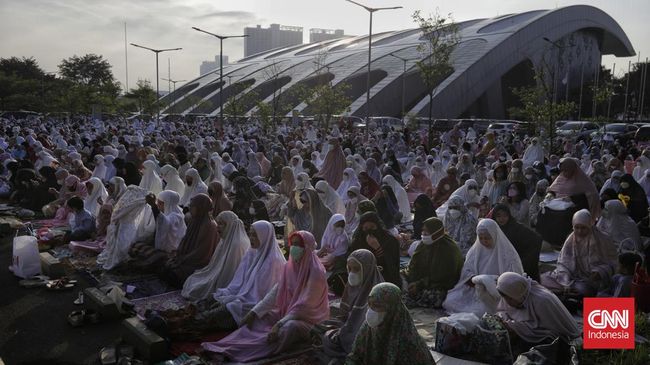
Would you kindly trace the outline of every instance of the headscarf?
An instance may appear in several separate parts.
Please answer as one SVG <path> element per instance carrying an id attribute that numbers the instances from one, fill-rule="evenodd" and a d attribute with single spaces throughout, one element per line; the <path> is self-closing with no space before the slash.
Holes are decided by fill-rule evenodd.
<path id="1" fill-rule="evenodd" d="M 95 167 L 93 170 L 92 176 L 104 181 L 106 179 L 105 177 L 107 169 L 105 165 L 104 158 L 102 155 L 95 155 L 94 159 Z"/>
<path id="2" fill-rule="evenodd" d="M 185 190 L 185 184 L 180 177 L 177 169 L 170 165 L 166 165 L 161 168 L 161 178 L 166 182 L 165 190 L 170 190 L 174 191 L 179 194 L 183 198 Z"/>
<path id="3" fill-rule="evenodd" d="M 186 171 L 185 176 L 185 180 L 188 176 L 192 178 L 192 185 L 189 185 L 186 180 L 185 184 L 185 190 L 180 203 L 181 206 L 187 206 L 193 197 L 199 194 L 207 194 L 207 187 L 201 178 L 197 170 L 193 168 L 191 168 Z"/>
<path id="4" fill-rule="evenodd" d="M 433 188 L 431 181 L 424 173 L 423 169 L 417 166 L 413 166 L 410 170 L 412 177 L 408 184 L 406 188 L 409 192 L 426 193 Z"/>
<path id="5" fill-rule="evenodd" d="M 399 210 L 402 214 L 402 222 L 408 222 L 413 220 L 413 216 L 411 212 L 410 204 L 406 190 L 402 187 L 392 175 L 388 175 L 384 177 L 382 182 L 390 187 L 395 195 L 398 204 Z"/>
<path id="6" fill-rule="evenodd" d="M 573 219 L 573 225 L 583 225 L 590 228 L 590 233 L 585 237 L 577 237 L 573 231 L 566 240 L 559 255 L 555 272 L 558 282 L 562 284 L 568 284 L 571 279 L 588 279 L 593 272 L 598 272 L 602 280 L 607 281 L 612 274 L 617 262 L 617 256 L 616 247 L 608 236 L 593 226 L 593 219 L 591 214 L 587 209 L 582 209 L 574 214 Z"/>
<path id="7" fill-rule="evenodd" d="M 527 147 L 523 155 L 522 159 L 524 167 L 532 166 L 533 163 L 538 161 L 543 162 L 545 154 L 544 155 L 544 150 L 540 143 L 539 144 L 539 139 L 536 137 L 531 140 L 531 145 Z"/>
<path id="8" fill-rule="evenodd" d="M 360 193 L 360 189 L 357 185 L 352 187 L 347 190 L 357 195 L 355 199 L 351 199 L 347 198 L 345 202 L 345 217 L 346 225 L 345 230 L 350 236 L 356 230 L 359 220 L 357 213 L 358 207 L 363 198 Z"/>
<path id="9" fill-rule="evenodd" d="M 337 223 L 345 220 L 343 214 L 334 214 L 329 220 L 321 241 L 321 250 L 325 250 L 335 257 L 346 255 L 348 249 L 349 241 L 348 235 L 344 232 L 340 234 L 336 233 L 334 225 Z"/>
<path id="10" fill-rule="evenodd" d="M 226 306 L 237 324 L 241 325 L 244 317 L 255 305 L 263 299 L 280 280 L 285 269 L 286 261 L 276 240 L 274 227 L 269 221 L 257 221 L 252 224 L 252 228 L 255 232 L 260 243 L 258 248 L 250 248 L 243 257 L 232 280 L 227 287 L 217 289 L 213 295 L 213 299 Z"/>
<path id="11" fill-rule="evenodd" d="M 525 341 L 531 343 L 536 343 L 561 337 L 568 341 L 580 335 L 580 330 L 575 320 L 555 294 L 529 278 L 513 272 L 505 272 L 499 276 L 496 286 L 498 291 L 517 301 L 521 302 L 521 306 L 517 308 L 512 307 L 503 300 L 498 305 L 498 315 L 503 318 L 508 328 L 512 330 Z"/>
<path id="12" fill-rule="evenodd" d="M 414 207 L 413 234 L 412 238 L 417 240 L 421 238 L 421 232 L 424 221 L 432 217 L 436 217 L 435 209 L 431 200 L 426 194 L 420 194 L 415 200 L 413 205 Z"/>
<path id="13" fill-rule="evenodd" d="M 332 212 L 323 204 L 315 190 L 306 190 L 301 194 L 306 194 L 309 200 L 309 217 L 311 222 L 310 226 L 311 232 L 318 243 L 320 243 L 326 227 L 327 223 L 332 215 Z"/>
<path id="14" fill-rule="evenodd" d="M 224 222 L 225 228 L 210 260 L 207 266 L 188 277 L 183 286 L 181 293 L 183 297 L 196 301 L 206 298 L 220 288 L 226 287 L 231 281 L 243 256 L 250 247 L 250 241 L 245 229 L 243 222 L 231 211 L 226 211 L 219 214 L 216 219 L 217 222 Z"/>
<path id="15" fill-rule="evenodd" d="M 315 189 L 323 202 L 328 209 L 333 213 L 339 213 L 341 214 L 345 213 L 345 207 L 342 200 L 333 188 L 325 180 L 321 180 L 316 183 Z"/>
<path id="16" fill-rule="evenodd" d="M 619 194 L 629 197 L 629 201 L 627 204 L 627 208 L 633 220 L 638 223 L 648 215 L 648 210 L 649 206 L 646 194 L 644 190 L 631 175 L 625 174 L 621 179 L 621 185 L 625 184 L 630 185 L 624 189 L 622 185 Z"/>
<path id="17" fill-rule="evenodd" d="M 601 232 L 606 232 L 612 240 L 617 246 L 621 246 L 622 242 L 627 240 L 631 242 L 636 251 L 641 251 L 642 244 L 640 233 L 637 225 L 628 214 L 625 205 L 619 199 L 614 199 L 606 201 L 601 217 L 596 226 Z"/>
<path id="18" fill-rule="evenodd" d="M 95 216 L 96 218 L 102 205 L 98 201 L 100 198 L 102 202 L 106 202 L 108 197 L 108 193 L 105 188 L 101 180 L 96 177 L 94 177 L 87 181 L 92 185 L 92 191 L 84 200 L 84 208 L 89 211 L 91 215 Z"/>
<path id="19" fill-rule="evenodd" d="M 192 217 L 190 221 L 185 235 L 179 245 L 176 256 L 172 262 L 172 265 L 175 269 L 177 276 L 184 281 L 189 276 L 197 269 L 205 267 L 208 263 L 212 255 L 219 240 L 219 236 L 216 223 L 211 219 L 212 204 L 211 199 L 205 194 L 198 194 L 190 200 L 190 207 L 195 206 L 197 211 L 197 215 Z"/>
<path id="20" fill-rule="evenodd" d="M 314 189 L 314 188 L 311 184 L 309 176 L 307 173 L 301 172 L 296 176 L 295 189 L 299 191 L 302 191 L 310 189 Z"/>
<path id="21" fill-rule="evenodd" d="M 180 196 L 174 191 L 166 190 L 159 193 L 157 199 L 164 203 L 164 210 L 156 219 L 155 248 L 162 251 L 171 252 L 175 251 L 186 233 L 187 227 L 184 220 L 184 216 L 179 206 Z"/>
<path id="22" fill-rule="evenodd" d="M 346 165 L 345 161 L 345 156 L 341 147 L 337 139 L 332 139 L 330 142 L 332 145 L 327 154 L 318 174 L 318 176 L 323 177 L 328 182 L 330 186 L 336 189 L 341 183 L 343 176 L 343 171 Z"/>
<path id="23" fill-rule="evenodd" d="M 112 187 L 112 191 L 110 195 L 109 194 L 109 199 L 110 199 L 115 203 L 119 200 L 124 193 L 126 191 L 127 187 L 124 181 L 121 177 L 117 176 L 113 176 L 109 181 L 109 183 Z"/>
<path id="24" fill-rule="evenodd" d="M 354 186 L 360 187 L 361 186 L 357 178 L 357 175 L 354 169 L 350 168 L 345 168 L 342 181 L 337 190 L 338 194 L 343 201 L 347 201 L 347 193 L 350 188 Z"/>
<path id="25" fill-rule="evenodd" d="M 359 330 L 351 352 L 348 356 L 348 360 L 356 364 L 390 365 L 395 364 L 424 365 L 435 364 L 434 360 L 424 340 L 418 333 L 408 310 L 402 301 L 400 288 L 390 283 L 383 283 L 375 285 L 368 296 L 374 301 L 383 304 L 386 308 L 385 316 L 378 328 L 372 328 L 365 322 Z"/>
<path id="26" fill-rule="evenodd" d="M 271 163 L 266 157 L 263 152 L 258 152 L 254 155 L 257 161 L 260 166 L 261 172 L 261 176 L 266 177 L 269 175 L 271 168 Z"/>
<path id="27" fill-rule="evenodd" d="M 104 156 L 104 164 L 106 169 L 105 172 L 104 176 L 104 180 L 109 181 L 110 181 L 110 179 L 116 175 L 116 168 L 113 164 L 114 159 L 116 158 L 112 155 L 108 155 Z"/>
<path id="28" fill-rule="evenodd" d="M 212 200 L 213 204 L 212 217 L 216 218 L 221 212 L 225 211 L 232 210 L 233 204 L 225 194 L 222 184 L 218 181 L 214 181 L 209 184 L 208 189 L 208 195 Z"/>
<path id="29" fill-rule="evenodd" d="M 291 169 L 287 166 L 282 168 L 281 176 L 282 180 L 280 182 L 278 186 L 278 193 L 287 197 L 290 197 L 296 186 L 296 180 Z"/>
<path id="30" fill-rule="evenodd" d="M 565 158 L 561 160 L 560 165 L 572 173 L 570 178 L 566 177 L 565 173 L 561 173 L 555 180 L 548 190 L 554 192 L 557 198 L 569 197 L 584 193 L 589 203 L 589 209 L 594 217 L 600 216 L 600 207 L 599 192 L 597 191 L 593 182 L 580 168 L 577 160 L 573 158 Z"/>
<path id="31" fill-rule="evenodd" d="M 342 348 L 346 354 L 352 351 L 352 347 L 357 334 L 361 326 L 365 323 L 368 297 L 370 292 L 375 285 L 385 282 L 377 266 L 377 262 L 371 251 L 360 249 L 351 253 L 347 260 L 356 262 L 361 268 L 360 274 L 362 278 L 360 284 L 355 286 L 346 284 L 341 300 L 340 308 L 341 312 L 341 317 L 345 318 L 343 326 L 337 331 L 338 343 Z"/>
<path id="32" fill-rule="evenodd" d="M 142 178 L 139 185 L 142 188 L 156 195 L 162 191 L 162 181 L 157 172 L 156 171 L 157 166 L 155 162 L 148 160 L 143 162 L 143 167 L 144 169 Z"/>
<path id="33" fill-rule="evenodd" d="M 360 188 L 361 195 L 362 195 L 370 199 L 372 199 L 378 191 L 380 187 L 367 173 L 368 172 L 362 171 L 364 172 L 359 173 L 359 177 L 363 177 L 365 181 L 361 182 Z"/>
<path id="34" fill-rule="evenodd" d="M 463 263 L 463 258 L 460 250 L 457 245 L 445 230 L 442 221 L 437 218 L 433 217 L 425 220 L 424 225 L 430 233 L 433 243 L 429 244 L 420 243 L 417 247 L 409 263 L 406 277 L 409 283 L 416 283 L 418 290 L 429 289 L 442 290 L 446 291 L 454 287 L 459 278 Z"/>
<path id="35" fill-rule="evenodd" d="M 261 172 L 261 167 L 258 161 L 257 160 L 254 152 L 248 152 L 247 156 L 248 158 L 247 175 L 249 178 L 253 178 L 259 176 L 261 176 L 262 170 Z"/>

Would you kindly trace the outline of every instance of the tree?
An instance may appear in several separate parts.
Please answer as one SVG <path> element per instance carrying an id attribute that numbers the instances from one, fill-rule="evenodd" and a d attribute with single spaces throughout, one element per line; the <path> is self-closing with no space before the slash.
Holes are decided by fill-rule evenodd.
<path id="1" fill-rule="evenodd" d="M 64 80 L 70 83 L 70 88 L 67 97 L 71 111 L 76 112 L 89 112 L 94 105 L 100 105 L 110 110 L 114 109 L 116 105 L 116 100 L 120 92 L 120 85 L 113 76 L 110 63 L 100 55 L 88 54 L 80 57 L 76 55 L 62 61 L 59 67 L 59 73 Z"/>
<path id="2" fill-rule="evenodd" d="M 34 58 L 22 58 L 12 57 L 0 59 L 0 109 L 5 110 L 18 110 L 22 109 L 36 111 L 45 111 L 47 106 L 45 102 L 51 100 L 50 93 L 55 77 L 42 70 Z"/>
<path id="3" fill-rule="evenodd" d="M 417 24 L 423 34 L 422 41 L 417 47 L 422 59 L 416 62 L 418 68 L 421 76 L 429 95 L 429 109 L 428 113 L 429 123 L 429 146 L 433 141 L 431 132 L 432 126 L 433 96 L 439 84 L 454 71 L 451 62 L 451 55 L 460 40 L 458 27 L 449 13 L 447 16 L 441 16 L 437 10 L 435 14 L 430 14 L 428 18 L 423 17 L 420 10 L 413 12 L 412 20 Z"/>
<path id="4" fill-rule="evenodd" d="M 155 105 L 156 101 L 156 92 L 153 88 L 149 80 L 145 80 L 139 79 L 136 84 L 136 88 L 133 88 L 123 96 L 126 99 L 130 99 L 135 105 L 138 112 L 142 114 L 154 114 L 157 110 Z"/>
<path id="5" fill-rule="evenodd" d="M 239 116 L 243 116 L 244 113 L 248 111 L 249 108 L 245 107 L 250 105 L 255 106 L 259 104 L 259 96 L 256 91 L 242 92 L 250 85 L 245 83 L 237 83 L 232 85 L 232 91 L 230 94 L 224 107 L 224 112 L 235 119 Z"/>

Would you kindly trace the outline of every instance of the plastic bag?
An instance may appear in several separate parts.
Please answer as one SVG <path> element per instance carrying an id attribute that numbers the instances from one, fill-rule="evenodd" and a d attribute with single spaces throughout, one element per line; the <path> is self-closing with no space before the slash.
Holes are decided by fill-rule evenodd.
<path id="1" fill-rule="evenodd" d="M 41 275 L 41 266 L 37 240 L 35 236 L 16 236 L 13 241 L 13 254 L 12 265 L 9 269 L 17 276 L 25 279 L 37 275 Z"/>
<path id="2" fill-rule="evenodd" d="M 470 352 L 471 334 L 478 323 L 479 319 L 474 313 L 456 313 L 448 317 L 444 317 L 437 320 L 436 323 L 435 350 L 446 355 L 453 356 L 465 354 Z"/>
<path id="3" fill-rule="evenodd" d="M 460 331 L 463 334 L 467 334 L 473 332 L 480 320 L 474 313 L 456 313 L 447 317 L 443 317 L 437 320 L 437 323 L 443 323 L 453 327 Z"/>

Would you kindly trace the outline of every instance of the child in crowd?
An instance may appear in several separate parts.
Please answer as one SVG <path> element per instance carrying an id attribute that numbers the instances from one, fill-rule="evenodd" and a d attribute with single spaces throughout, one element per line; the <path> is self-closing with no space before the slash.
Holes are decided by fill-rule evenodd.
<path id="1" fill-rule="evenodd" d="M 87 240 L 93 237 L 96 230 L 95 219 L 89 211 L 85 209 L 83 200 L 79 197 L 76 196 L 71 198 L 67 201 L 67 205 L 74 215 L 74 221 L 69 232 L 66 235 L 66 241 L 80 241 Z"/>
<path id="2" fill-rule="evenodd" d="M 631 252 L 626 252 L 618 255 L 618 273 L 612 277 L 611 285 L 609 289 L 600 293 L 599 296 L 624 297 L 631 297 L 631 285 L 635 269 L 637 263 L 642 264 L 642 259 L 638 254 Z"/>

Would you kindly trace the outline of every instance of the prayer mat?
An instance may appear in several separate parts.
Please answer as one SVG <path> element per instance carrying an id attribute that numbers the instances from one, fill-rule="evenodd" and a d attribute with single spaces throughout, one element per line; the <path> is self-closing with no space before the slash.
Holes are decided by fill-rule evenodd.
<path id="1" fill-rule="evenodd" d="M 179 356 L 184 353 L 191 355 L 196 355 L 201 349 L 201 343 L 206 342 L 215 342 L 220 340 L 230 334 L 229 332 L 220 332 L 218 333 L 210 334 L 203 337 L 201 341 L 191 342 L 192 341 L 184 342 L 172 342 L 169 349 L 170 354 L 174 356 Z"/>
<path id="2" fill-rule="evenodd" d="M 134 291 L 127 293 L 127 297 L 132 300 L 149 297 L 172 292 L 176 290 L 176 288 L 172 287 L 156 276 L 151 276 L 134 280 L 122 280 L 123 288 L 126 292 L 126 287 L 130 286 L 134 287 Z"/>
<path id="3" fill-rule="evenodd" d="M 190 303 L 187 300 L 181 296 L 181 292 L 179 290 L 161 294 L 132 300 L 135 312 L 141 320 L 145 320 L 145 313 L 147 310 L 162 311 L 172 309 L 178 309 L 184 307 Z"/>

